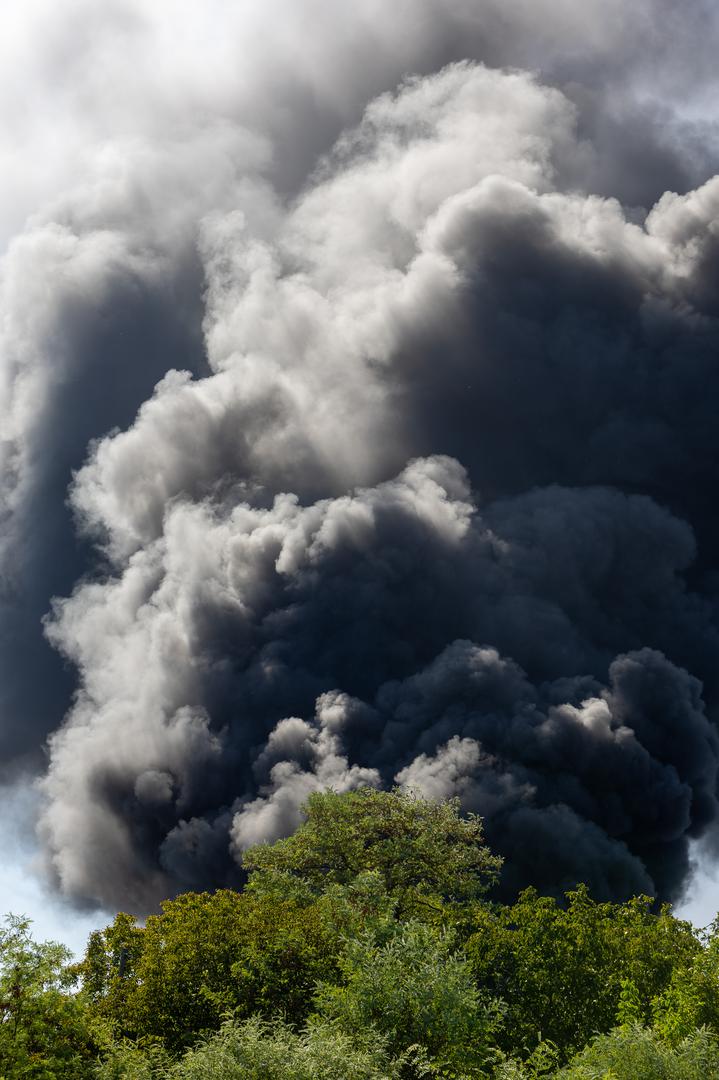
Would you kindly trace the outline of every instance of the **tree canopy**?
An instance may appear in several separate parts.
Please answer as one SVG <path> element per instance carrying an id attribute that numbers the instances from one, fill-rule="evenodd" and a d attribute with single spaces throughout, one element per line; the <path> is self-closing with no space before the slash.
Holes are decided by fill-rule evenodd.
<path id="1" fill-rule="evenodd" d="M 497 878 L 502 862 L 484 843 L 481 819 L 474 815 L 460 816 L 459 800 L 436 802 L 399 789 L 389 792 L 363 788 L 346 793 L 318 792 L 310 795 L 305 806 L 306 821 L 289 837 L 270 845 L 258 845 L 245 852 L 242 863 L 251 872 L 250 885 L 256 889 L 276 883 L 288 886 L 294 878 L 318 894 L 334 883 L 348 885 L 363 871 L 378 872 L 388 893 L 396 899 L 401 911 L 409 910 L 428 897 L 461 903 L 484 895 Z"/>
<path id="2" fill-rule="evenodd" d="M 327 1080 L 610 1080 L 705 1080 L 719 1073 L 719 935 L 715 924 L 703 935 L 645 896 L 618 903 L 598 903 L 581 884 L 559 901 L 527 889 L 511 905 L 492 902 L 488 893 L 501 865 L 484 843 L 480 820 L 462 817 L 456 801 L 434 802 L 403 791 L 362 790 L 346 793 L 322 792 L 308 798 L 305 821 L 292 837 L 246 852 L 246 888 L 186 894 L 167 900 L 143 925 L 121 912 L 108 927 L 91 935 L 83 961 L 74 965 L 62 945 L 34 942 L 27 920 L 8 917 L 0 934 L 0 1080 Z"/>

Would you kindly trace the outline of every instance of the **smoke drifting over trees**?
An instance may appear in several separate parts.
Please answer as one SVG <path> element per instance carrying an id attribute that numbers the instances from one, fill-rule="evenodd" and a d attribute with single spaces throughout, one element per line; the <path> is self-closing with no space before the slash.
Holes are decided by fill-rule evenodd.
<path id="1" fill-rule="evenodd" d="M 676 899 L 689 877 L 689 842 L 716 830 L 719 692 L 716 486 L 719 457 L 718 141 L 704 106 L 711 95 L 717 28 L 710 5 L 595 4 L 445 3 L 355 4 L 351 13 L 328 2 L 193 5 L 118 3 L 32 4 L 9 34 L 4 120 L 19 149 L 5 175 L 0 384 L 2 749 L 6 780 L 39 776 L 45 802 L 39 832 L 56 887 L 75 900 L 147 910 L 168 893 L 235 882 L 242 849 L 290 832 L 309 791 L 397 783 L 461 802 L 484 817 L 490 845 L 505 857 L 504 894 L 530 882 L 556 894 L 584 879 L 601 899 L 644 891 Z"/>

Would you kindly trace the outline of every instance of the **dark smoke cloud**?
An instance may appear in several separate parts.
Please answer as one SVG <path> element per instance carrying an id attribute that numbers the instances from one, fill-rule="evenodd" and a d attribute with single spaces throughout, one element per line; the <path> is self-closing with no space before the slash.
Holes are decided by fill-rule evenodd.
<path id="1" fill-rule="evenodd" d="M 0 405 L 1 741 L 5 773 L 39 769 L 46 804 L 40 825 L 49 871 L 62 892 L 78 901 L 147 910 L 173 890 L 237 882 L 241 849 L 294 828 L 307 791 L 398 782 L 461 800 L 485 816 L 491 843 L 507 857 L 504 895 L 530 881 L 554 893 L 582 878 L 604 897 L 642 890 L 676 898 L 689 875 L 689 842 L 712 839 L 717 809 L 717 460 L 717 133 L 707 110 L 715 87 L 716 14 L 710 4 L 626 3 L 499 3 L 363 0 L 348 12 L 321 0 L 209 5 L 72 2 L 62 13 L 36 0 L 6 33 L 4 108 L 15 149 L 4 178 Z M 15 163 L 43 160 L 27 180 Z"/>
<path id="2" fill-rule="evenodd" d="M 512 856 L 508 879 L 553 887 L 587 875 L 598 892 L 613 895 L 649 885 L 672 888 L 669 854 L 684 868 L 687 840 L 711 822 L 716 811 L 717 737 L 707 718 L 698 680 L 647 647 L 614 659 L 615 651 L 642 643 L 671 652 L 694 641 L 707 666 L 716 659 L 717 637 L 707 607 L 683 586 L 681 572 L 694 553 L 690 529 L 646 498 L 598 488 L 544 490 L 476 510 L 463 469 L 451 458 L 414 461 L 395 481 L 302 507 L 294 496 L 280 495 L 268 509 L 179 501 L 167 510 L 162 536 L 135 553 L 121 578 L 85 586 L 58 606 L 49 634 L 83 672 L 83 688 L 66 728 L 53 737 L 51 766 L 45 786 L 52 803 L 43 825 L 64 888 L 75 893 L 147 907 L 178 880 L 189 886 L 234 878 L 228 848 L 214 838 L 230 826 L 235 847 L 282 835 L 297 823 L 300 804 L 309 790 L 399 780 L 423 788 L 426 773 L 487 816 L 490 837 Z M 573 855 L 553 863 L 550 851 L 569 821 Z M 442 764 L 450 747 L 463 779 L 461 785 Z M 529 863 L 512 838 L 524 821 Z M 193 869 L 187 864 L 190 843 L 202 852 Z M 88 851 L 103 851 L 102 861 L 87 861 Z"/>
<path id="3" fill-rule="evenodd" d="M 179 266 L 167 281 L 152 280 L 141 268 L 126 266 L 119 252 L 108 253 L 101 243 L 82 243 L 62 229 L 46 229 L 11 249 L 5 283 L 7 366 L 16 367 L 5 414 L 4 447 L 7 498 L 2 507 L 0 653 L 4 662 L 0 695 L 0 760 L 8 771 L 18 763 L 35 764 L 40 750 L 38 734 L 55 725 L 58 707 L 71 691 L 73 679 L 38 631 L 51 595 L 68 591 L 91 562 L 91 552 L 77 539 L 66 504 L 68 478 L 83 463 L 91 437 L 130 421 L 138 405 L 164 373 L 168 350 L 200 373 L 203 367 L 202 342 L 186 310 L 192 302 L 194 269 Z"/>

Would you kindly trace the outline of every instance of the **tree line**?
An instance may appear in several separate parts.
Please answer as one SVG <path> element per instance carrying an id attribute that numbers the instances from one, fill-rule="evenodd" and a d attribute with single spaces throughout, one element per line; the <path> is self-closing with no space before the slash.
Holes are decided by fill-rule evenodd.
<path id="1" fill-rule="evenodd" d="M 348 793 L 322 792 L 308 797 L 304 823 L 292 837 L 245 852 L 246 885 L 242 890 L 184 894 L 167 902 L 142 925 L 123 912 L 106 929 L 91 934 L 83 960 L 74 963 L 62 945 L 34 942 L 28 920 L 8 916 L 0 933 L 0 1080 L 405 1080 L 434 1077 L 458 1080 L 701 1080 L 719 1075 L 719 927 L 699 931 L 646 896 L 619 903 L 598 903 L 581 884 L 559 901 L 526 889 L 512 905 L 488 900 L 502 863 L 484 844 L 481 819 L 461 816 L 457 801 L 433 802 L 407 792 L 363 789 Z"/>

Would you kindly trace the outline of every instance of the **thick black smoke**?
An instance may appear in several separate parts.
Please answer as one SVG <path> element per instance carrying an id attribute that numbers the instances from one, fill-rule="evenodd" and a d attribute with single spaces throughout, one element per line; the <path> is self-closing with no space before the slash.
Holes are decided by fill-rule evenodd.
<path id="1" fill-rule="evenodd" d="M 233 874 L 226 843 L 229 828 L 236 849 L 283 834 L 298 821 L 298 806 L 313 788 L 399 781 L 455 793 L 486 816 L 489 836 L 509 856 L 508 883 L 534 881 L 552 889 L 586 876 L 603 896 L 671 886 L 686 872 L 686 839 L 703 831 L 716 814 L 717 735 L 706 714 L 699 681 L 660 653 L 695 646 L 698 668 L 716 658 L 717 638 L 707 606 L 683 587 L 682 573 L 694 553 L 690 529 L 646 498 L 600 488 L 548 489 L 476 510 L 462 468 L 451 458 L 415 460 L 396 480 L 302 508 L 294 496 L 279 496 L 270 509 L 177 502 L 167 512 L 162 536 L 135 554 L 120 580 L 84 587 L 59 607 L 50 634 L 84 672 L 84 685 L 68 726 L 55 737 L 47 791 L 53 803 L 44 825 L 68 889 L 81 893 L 88 878 L 84 852 L 101 850 L 117 875 L 105 893 L 98 873 L 93 892 L 107 903 L 122 882 L 123 901 L 146 906 L 171 882 L 193 887 Z"/>
<path id="2" fill-rule="evenodd" d="M 677 898 L 689 874 L 689 843 L 716 828 L 719 700 L 716 483 L 719 466 L 719 286 L 717 139 L 705 109 L 714 76 L 715 15 L 698 2 L 677 17 L 664 3 L 540 4 L 409 1 L 391 7 L 366 0 L 341 18 L 334 3 L 275 1 L 272 17 L 214 0 L 199 25 L 191 5 L 158 5 L 153 17 L 131 0 L 100 8 L 85 0 L 62 26 L 39 1 L 19 30 L 50 20 L 33 85 L 44 102 L 50 85 L 59 97 L 65 150 L 27 190 L 10 175 L 2 290 L 2 744 L 6 774 L 40 766 L 45 805 L 40 827 L 50 873 L 66 896 L 145 911 L 174 890 L 235 882 L 242 849 L 293 829 L 309 790 L 399 782 L 439 796 L 455 794 L 485 818 L 491 844 L 506 857 L 504 894 L 530 882 L 554 893 L 584 879 L 605 898 L 644 891 Z M 47 133 L 30 128 L 24 152 L 54 146 Z"/>

